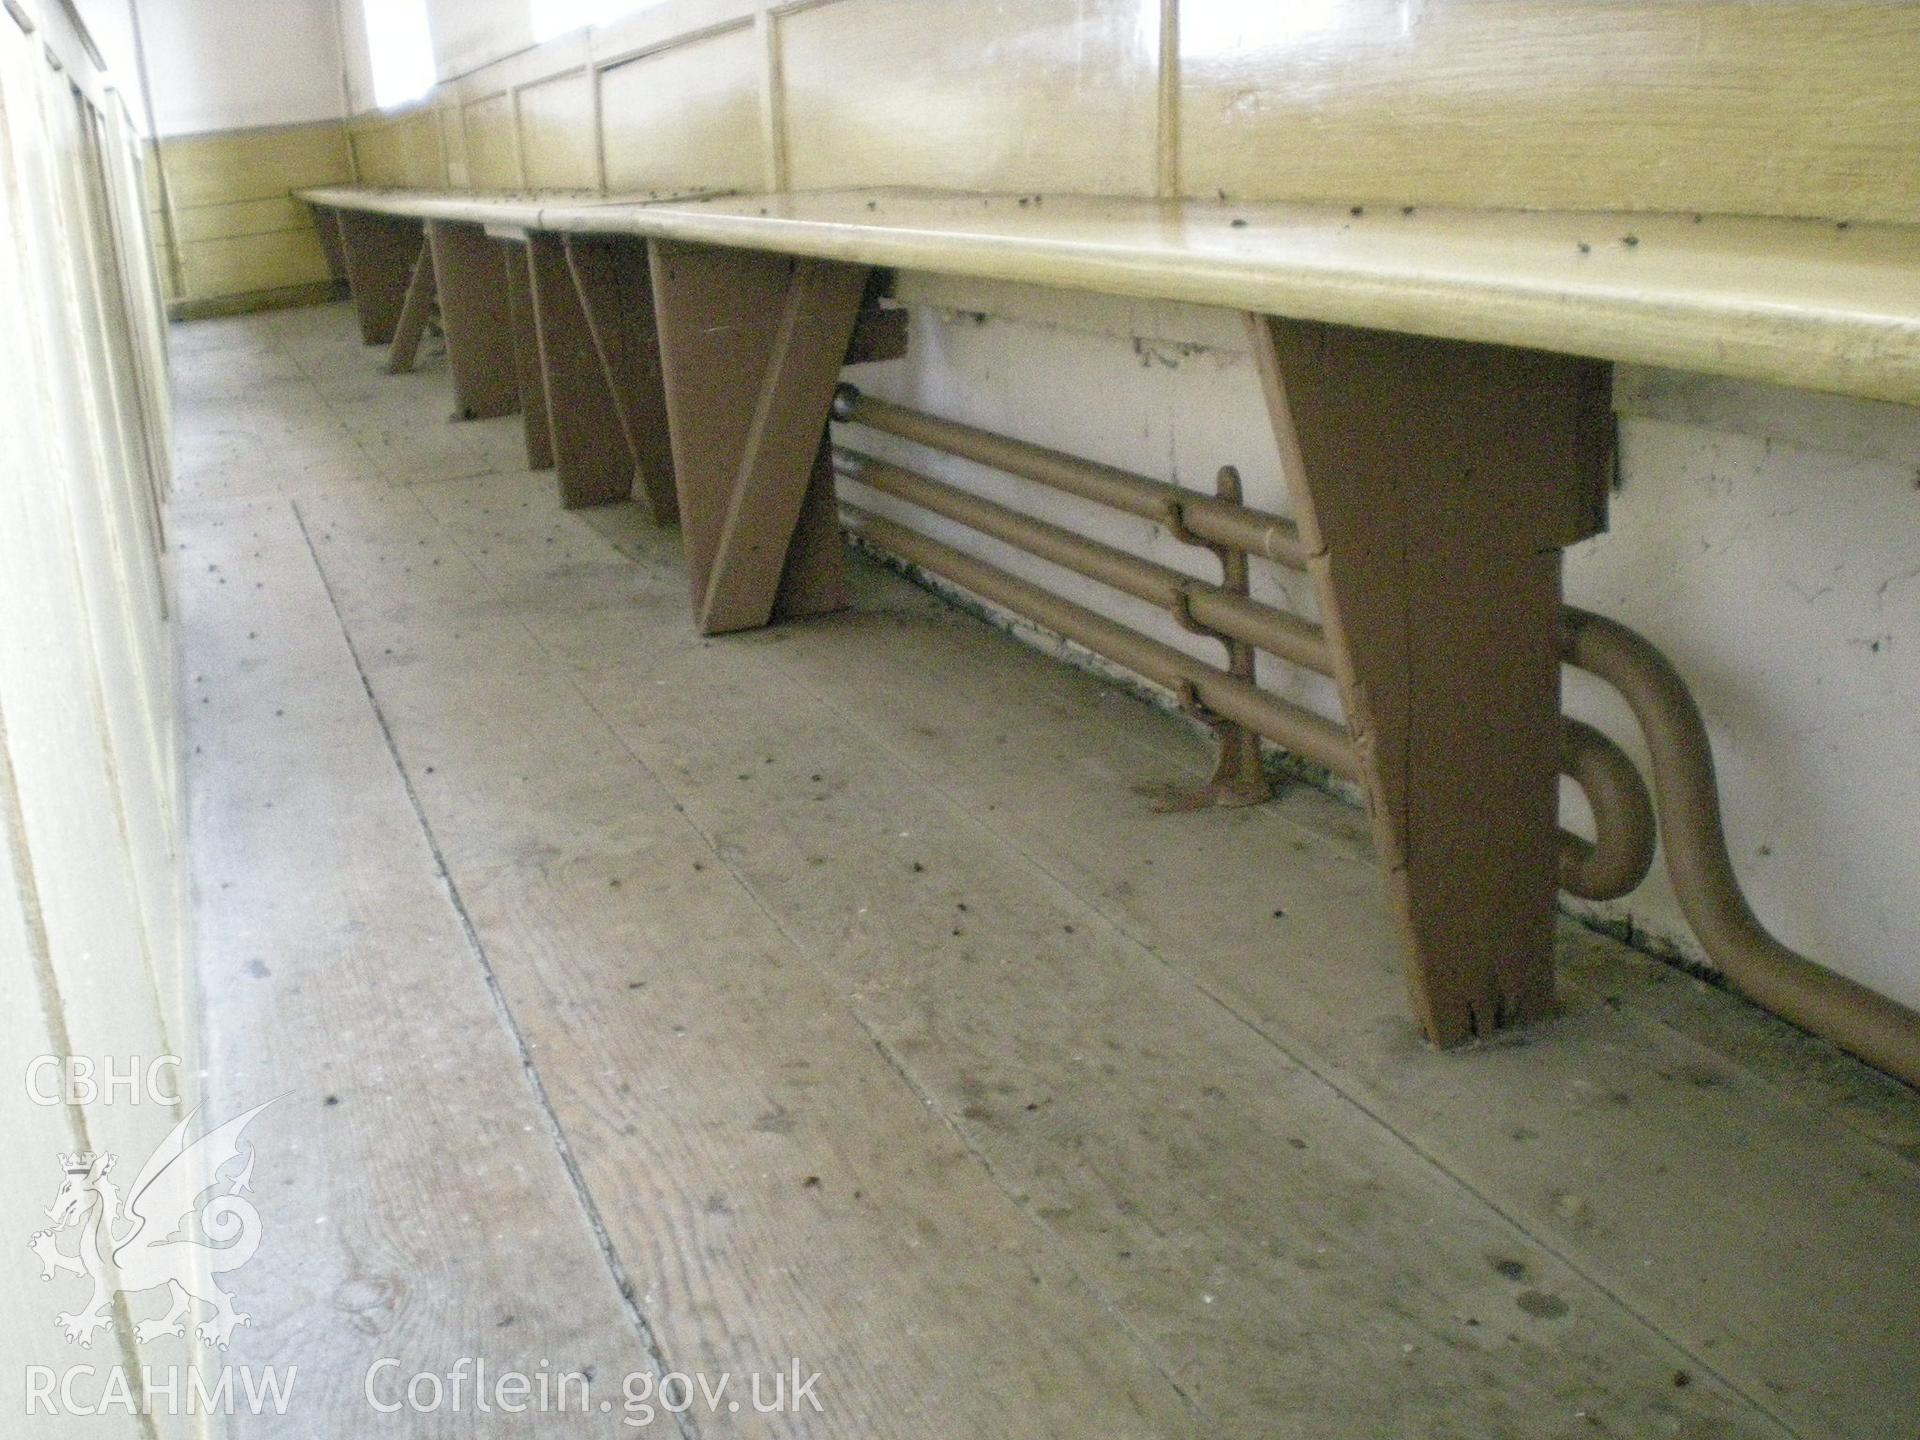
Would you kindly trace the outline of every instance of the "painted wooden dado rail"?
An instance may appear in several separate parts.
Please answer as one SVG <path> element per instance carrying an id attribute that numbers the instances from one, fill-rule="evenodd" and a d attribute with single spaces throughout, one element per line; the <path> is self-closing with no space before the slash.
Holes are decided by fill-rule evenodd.
<path id="1" fill-rule="evenodd" d="M 827 421 L 842 364 L 900 353 L 904 339 L 877 304 L 876 267 L 907 268 L 1229 308 L 1245 313 L 1348 726 L 1333 743 L 1368 789 L 1422 1029 L 1443 1045 L 1540 1012 L 1551 1002 L 1563 646 L 1562 550 L 1604 529 L 1613 443 L 1608 362 L 1635 361 L 1920 404 L 1920 230 L 1799 220 L 1213 203 L 879 190 L 660 199 L 483 196 L 330 187 L 304 193 L 336 235 L 369 343 L 394 342 L 402 365 L 436 295 L 459 407 L 473 415 L 525 410 L 530 460 L 555 463 L 568 504 L 624 495 L 638 472 L 656 517 L 680 519 L 698 626 L 712 634 L 833 608 L 844 596 Z M 1903 1011 L 1888 1021 L 1905 1045 L 1919 1030 Z"/>

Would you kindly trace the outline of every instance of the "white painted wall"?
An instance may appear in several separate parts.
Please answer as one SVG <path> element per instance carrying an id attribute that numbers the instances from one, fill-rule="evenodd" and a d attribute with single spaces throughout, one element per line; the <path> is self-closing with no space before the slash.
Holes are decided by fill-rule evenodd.
<path id="1" fill-rule="evenodd" d="M 1567 598 L 1636 627 L 1673 657 L 1705 709 L 1720 771 L 1735 862 L 1758 914 L 1786 943 L 1914 1007 L 1920 996 L 1920 642 L 1920 411 L 1659 372 L 1624 370 L 1617 384 L 1624 460 L 1610 533 L 1570 553 Z M 1238 317 L 1219 312 L 909 276 L 901 294 L 917 304 L 910 357 L 856 374 L 872 393 L 1202 489 L 1225 462 L 1240 467 L 1251 505 L 1291 510 Z M 1194 552 L 1140 522 L 847 425 L 842 439 L 1171 564 L 1194 565 Z M 941 521 L 921 520 L 927 532 L 1214 659 L 1219 655 L 1149 609 Z M 1660 867 L 1627 902 L 1596 907 L 1699 959 Z M 1625 706 L 1595 681 L 1569 674 L 1567 707 L 1645 756 Z M 1269 664 L 1262 682 L 1332 717 L 1340 713 L 1332 685 Z M 1255 588 L 1312 615 L 1305 583 L 1256 561 Z M 847 496 L 905 521 L 910 509 L 847 485 Z M 1585 825 L 1584 807 L 1569 793 L 1568 824 Z"/>
<path id="2" fill-rule="evenodd" d="M 575 29 L 609 24 L 631 14 L 657 8 L 664 0 L 426 0 L 439 81 L 452 81 Z M 384 3 L 380 0 L 340 0 L 349 49 L 364 41 L 363 5 Z M 355 77 L 356 109 L 371 106 L 371 88 L 361 78 Z M 364 55 L 350 65 L 364 71 Z M 678 29 L 700 28 L 698 22 Z"/>
<path id="3" fill-rule="evenodd" d="M 345 115 L 338 22 L 334 0 L 133 0 L 138 6 L 157 123 L 162 136 L 338 119 Z"/>
<path id="4" fill-rule="evenodd" d="M 536 43 L 530 0 L 425 0 L 437 78 L 444 83 L 486 65 L 524 51 Z M 338 28 L 345 55 L 346 87 L 351 113 L 359 114 L 376 108 L 366 25 L 366 6 L 393 3 L 389 0 L 337 0 Z"/>
<path id="5" fill-rule="evenodd" d="M 364 0 L 337 0 L 337 27 L 342 51 L 346 114 L 363 114 L 376 108 L 372 64 L 368 46 Z M 376 5 L 382 0 L 372 0 Z"/>
<path id="6" fill-rule="evenodd" d="M 451 80 L 480 67 L 526 49 L 535 44 L 531 10 L 527 0 L 429 0 L 428 10 L 440 80 Z"/>
<path id="7" fill-rule="evenodd" d="M 1913 1007 L 1920 1003 L 1920 650 L 1920 411 L 1684 376 L 1627 372 L 1615 388 L 1622 421 L 1623 489 L 1614 499 L 1611 531 L 1570 554 L 1568 598 L 1638 628 L 1667 652 L 1690 683 L 1706 714 L 1719 768 L 1732 856 L 1756 911 L 1784 942 Z M 1624 905 L 1604 907 L 1665 938 L 1680 935 L 1678 910 L 1662 872 Z M 1619 701 L 1595 681 L 1570 673 L 1567 708 L 1623 738 L 1634 733 Z"/>

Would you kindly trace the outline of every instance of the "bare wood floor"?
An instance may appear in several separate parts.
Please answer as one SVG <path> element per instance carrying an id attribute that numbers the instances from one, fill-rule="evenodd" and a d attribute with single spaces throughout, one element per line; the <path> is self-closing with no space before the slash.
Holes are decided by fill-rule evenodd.
<path id="1" fill-rule="evenodd" d="M 1913 1436 L 1920 1406 L 1920 1102 L 1700 982 L 1568 926 L 1563 934 L 1564 1014 L 1503 1043 L 1441 1056 L 1415 1043 L 1361 817 L 1305 789 L 1253 811 L 1155 815 L 1139 790 L 1201 774 L 1207 755 L 1185 727 L 869 568 L 850 614 L 712 642 L 692 635 L 677 544 L 626 506 L 563 514 L 549 477 L 520 469 L 518 420 L 454 424 L 443 365 L 389 378 L 338 307 L 177 328 L 181 493 L 172 515 L 185 635 L 193 849 L 213 1112 L 285 1096 L 256 1126 L 266 1242 L 234 1285 L 252 1319 L 229 1358 L 300 1367 L 293 1412 L 235 1422 L 240 1436 L 607 1434 L 878 1436 Z M 415 1371 L 447 1376 L 464 1356 L 498 1372 L 591 1372 L 592 1409 L 534 1415 L 457 1410 L 376 1412 L 366 1394 L 391 1404 Z M 640 1429 L 622 1394 L 671 1371 L 735 1387 Z M 757 1415 L 745 1387 L 797 1364 L 821 1409 Z"/>

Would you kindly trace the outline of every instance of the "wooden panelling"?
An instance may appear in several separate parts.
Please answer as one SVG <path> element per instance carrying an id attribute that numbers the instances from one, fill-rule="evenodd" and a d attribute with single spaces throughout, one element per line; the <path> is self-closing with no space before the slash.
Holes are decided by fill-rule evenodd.
<path id="1" fill-rule="evenodd" d="M 435 113 L 445 169 L 445 183 L 455 188 L 465 188 L 468 184 L 467 142 L 462 110 L 457 104 L 443 102 L 436 106 Z"/>
<path id="2" fill-rule="evenodd" d="M 164 351 L 163 321 L 146 282 L 138 183 L 120 165 L 128 137 L 118 114 L 93 105 L 107 89 L 71 16 L 58 6 L 32 6 L 37 27 L 0 17 L 0 307 L 8 329 L 0 363 L 0 617 L 0 1021 L 0 1041 L 13 1067 L 37 1055 L 185 1057 L 183 1080 L 199 1072 L 190 986 L 191 927 L 185 913 L 176 657 L 167 608 L 172 582 L 159 510 L 170 476 L 166 385 L 152 362 Z M 71 1365 L 75 1337 L 102 1366 L 203 1364 L 199 1347 L 165 1338 L 137 1346 L 126 1315 L 66 1276 L 42 1289 L 38 1264 L 17 1271 L 0 1313 L 0 1407 L 13 1411 L 30 1367 Z M 29 1103 L 33 1091 L 14 1080 L 0 1101 L 0 1129 L 33 1147 L 56 1142 L 135 1158 L 153 1151 L 179 1116 L 175 1106 L 116 1102 L 110 1090 L 56 1107 Z M 156 1404 L 152 1422 L 101 1420 L 102 1437 L 183 1440 L 198 1427 Z M 11 1215 L 44 1202 L 42 1148 L 0 1186 Z M 50 1323 L 56 1299 L 73 1307 L 67 1336 Z M 58 1419 L 6 1430 L 78 1433 Z"/>
<path id="3" fill-rule="evenodd" d="M 312 212 L 307 205 L 290 197 L 275 197 L 266 199 L 241 201 L 223 205 L 201 206 L 181 210 L 178 215 L 178 234 L 183 243 L 312 228 Z"/>
<path id="4" fill-rule="evenodd" d="M 895 184 L 939 188 L 1153 194 L 1156 176 L 1160 7 L 1156 0 L 1033 0 L 1017 5 L 975 0 L 928 5 L 909 0 L 840 0 L 778 18 L 787 171 L 794 189 Z"/>
<path id="5" fill-rule="evenodd" d="M 488 66 L 458 74 L 439 88 L 439 99 L 463 105 L 503 93 L 514 92 L 562 75 L 589 69 L 594 57 L 589 28 L 577 27 L 540 44 L 528 46 Z M 611 63 L 641 52 L 643 45 L 605 50 L 600 63 Z M 686 23 L 673 33 L 680 34 L 699 27 Z M 750 4 L 756 0 L 725 0 L 730 4 Z M 615 0 L 620 4 L 646 3 L 646 0 Z M 549 0 L 524 0 L 532 5 L 546 4 Z M 558 0 L 571 5 L 579 0 Z M 604 5 L 609 0 L 593 0 Z M 483 0 L 485 4 L 501 0 Z M 509 0 L 520 5 L 523 0 Z"/>
<path id="6" fill-rule="evenodd" d="M 599 183 L 592 72 L 582 71 L 557 77 L 518 91 L 522 151 L 525 157 L 525 183 L 534 187 L 573 189 L 596 187 Z"/>
<path id="7" fill-rule="evenodd" d="M 469 186 L 478 189 L 518 189 L 523 183 L 520 171 L 519 148 L 515 126 L 514 99 L 511 94 L 501 94 L 468 104 L 464 110 L 464 118 Z"/>
<path id="8" fill-rule="evenodd" d="M 755 190 L 762 185 L 765 146 L 760 111 L 761 50 L 752 27 L 742 27 L 680 44 L 607 69 L 600 75 L 608 188 L 616 191 L 712 189 Z"/>
<path id="9" fill-rule="evenodd" d="M 187 288 L 186 297 L 195 299 L 247 293 L 329 281 L 330 271 L 316 230 L 308 229 L 183 243 L 181 249 Z"/>
<path id="10" fill-rule="evenodd" d="M 488 4 L 465 0 L 424 0 L 438 63 L 444 73 L 460 75 L 526 51 L 534 40 L 533 5 L 522 3 Z M 393 0 L 363 0 L 369 4 L 390 4 Z"/>
<path id="11" fill-rule="evenodd" d="M 429 108 L 355 125 L 352 134 L 353 153 L 359 179 L 364 183 L 400 186 L 431 187 L 444 184 L 437 112 Z"/>
<path id="12" fill-rule="evenodd" d="M 1232 0 L 1181 0 L 1181 174 L 1189 194 L 1539 208 L 1663 210 L 1920 221 L 1920 84 L 1920 8 L 1912 5 L 1639 1 L 1487 4 L 1469 0 L 1303 0 L 1267 6 Z"/>
<path id="13" fill-rule="evenodd" d="M 1920 221 L 1920 85 L 1920 6 L 1848 0 L 1614 0 L 1298 0 L 1267 6 L 1236 0 L 946 0 L 835 0 L 799 5 L 718 1 L 613 28 L 620 43 L 654 47 L 627 55 L 568 36 L 446 86 L 438 109 L 355 126 L 355 154 L 363 181 L 492 189 L 590 187 L 603 178 L 612 190 L 804 190 L 873 184 L 1010 192 L 1039 191 L 1548 209 L 1700 212 Z M 600 71 L 599 124 L 586 66 L 592 49 L 613 61 Z M 1167 35 L 1179 44 L 1178 64 L 1161 67 Z M 431 115 L 449 132 L 430 145 Z"/>
<path id="14" fill-rule="evenodd" d="M 309 208 L 291 198 L 289 191 L 309 185 L 313 176 L 351 177 L 348 127 L 339 121 L 320 124 L 166 138 L 161 145 L 175 236 L 179 244 L 183 289 L 168 299 L 190 302 L 299 287 L 328 279 Z M 150 153 L 147 195 L 160 273 L 172 277 L 157 172 Z"/>
<path id="15" fill-rule="evenodd" d="M 163 302 L 173 302 L 182 298 L 175 284 L 175 278 L 179 272 L 176 267 L 173 248 L 163 240 L 156 238 L 153 247 L 157 275 L 161 288 L 161 298 Z"/>
<path id="16" fill-rule="evenodd" d="M 166 138 L 162 143 L 167 180 L 174 205 L 181 210 L 206 205 L 286 196 L 293 189 L 351 179 L 345 124 L 338 121 L 315 125 Z"/>
<path id="17" fill-rule="evenodd" d="M 141 162 L 141 188 L 145 198 L 145 206 L 149 212 L 158 212 L 163 206 L 162 189 L 154 144 L 151 139 L 142 138 L 139 143 Z"/>

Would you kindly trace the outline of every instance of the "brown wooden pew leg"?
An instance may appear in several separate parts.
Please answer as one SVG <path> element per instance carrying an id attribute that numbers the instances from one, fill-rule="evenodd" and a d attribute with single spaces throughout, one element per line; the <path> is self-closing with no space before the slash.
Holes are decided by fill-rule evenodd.
<path id="1" fill-rule="evenodd" d="M 678 505 L 651 282 L 644 240 L 568 235 L 564 239 L 568 266 L 627 446 L 629 455 L 656 524 L 671 524 L 678 520 Z"/>
<path id="2" fill-rule="evenodd" d="M 764 626 L 770 618 L 818 613 L 846 604 L 844 550 L 834 511 L 831 462 L 825 432 L 832 395 L 869 274 L 863 266 L 652 240 L 650 254 L 677 487 L 697 625 L 706 634 Z"/>
<path id="3" fill-rule="evenodd" d="M 480 224 L 434 220 L 427 226 L 454 390 L 457 418 L 476 419 L 510 414 L 519 406 L 520 396 L 507 298 L 507 276 L 504 243 L 488 235 Z"/>
<path id="4" fill-rule="evenodd" d="M 385 345 L 393 340 L 422 238 L 420 221 L 359 211 L 344 210 L 335 212 L 350 285 L 364 344 Z"/>
<path id="5" fill-rule="evenodd" d="M 334 284 L 337 295 L 343 298 L 350 295 L 351 289 L 339 212 L 331 207 L 314 206 L 313 210 L 316 226 L 327 263 L 330 278 Z"/>
<path id="6" fill-rule="evenodd" d="M 1254 316 L 1250 329 L 1333 656 L 1349 725 L 1365 766 L 1376 835 L 1401 928 L 1414 1009 L 1428 1037 L 1442 1046 L 1541 1014 L 1552 1004 L 1562 548 L 1603 529 L 1611 435 L 1606 366 L 1579 358 Z"/>
<path id="7" fill-rule="evenodd" d="M 434 269 L 430 244 L 423 239 L 397 325 L 389 357 L 388 370 L 392 374 L 408 373 L 413 369 L 428 319 L 436 299 Z"/>
<path id="8" fill-rule="evenodd" d="M 540 367 L 547 397 L 552 450 L 563 506 L 573 508 L 624 499 L 631 494 L 634 468 L 614 399 L 594 345 L 587 318 L 571 275 L 561 236 L 538 232 L 530 237 L 528 255 Z"/>
<path id="9" fill-rule="evenodd" d="M 507 292 L 517 383 L 520 399 L 528 467 L 533 470 L 552 469 L 554 462 L 546 385 L 541 366 L 531 283 L 529 247 L 525 242 L 502 242 L 506 257 Z"/>

